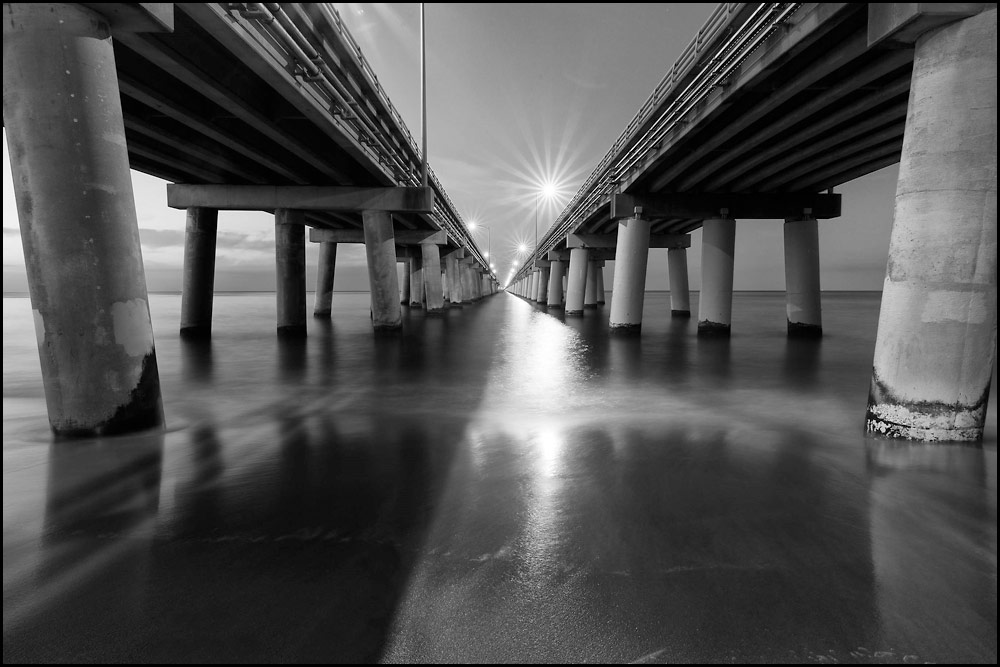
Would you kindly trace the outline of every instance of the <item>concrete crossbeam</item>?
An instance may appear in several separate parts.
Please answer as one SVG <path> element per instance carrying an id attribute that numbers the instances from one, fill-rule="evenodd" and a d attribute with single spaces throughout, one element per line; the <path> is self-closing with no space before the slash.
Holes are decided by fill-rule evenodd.
<path id="1" fill-rule="evenodd" d="M 606 234 L 571 234 L 567 236 L 567 247 L 571 249 L 575 247 L 584 247 L 594 249 L 613 249 L 617 247 L 617 229 L 614 233 Z M 688 248 L 691 244 L 690 235 L 684 234 L 659 234 L 661 235 L 650 235 L 649 248 Z M 613 253 L 608 257 L 593 255 L 601 259 L 614 259 Z"/>
<path id="2" fill-rule="evenodd" d="M 841 195 L 795 192 L 751 194 L 716 193 L 621 194 L 612 196 L 611 217 L 615 219 L 631 217 L 638 206 L 642 208 L 643 216 L 647 218 L 663 218 L 712 219 L 722 217 L 732 219 L 783 219 L 801 217 L 824 219 L 839 217 L 841 213 Z"/>
<path id="3" fill-rule="evenodd" d="M 167 189 L 168 206 L 175 208 L 208 207 L 223 210 L 263 210 L 286 209 L 332 211 L 348 211 L 433 212 L 434 196 L 432 188 L 414 187 L 377 187 L 213 185 L 168 184 Z"/>
<path id="4" fill-rule="evenodd" d="M 364 231 L 359 229 L 320 229 L 314 228 L 310 230 L 309 240 L 314 243 L 365 243 Z M 399 230 L 394 233 L 396 246 L 418 245 L 427 243 L 439 245 L 446 245 L 448 241 L 447 233 L 442 230 L 438 231 L 426 230 Z"/>

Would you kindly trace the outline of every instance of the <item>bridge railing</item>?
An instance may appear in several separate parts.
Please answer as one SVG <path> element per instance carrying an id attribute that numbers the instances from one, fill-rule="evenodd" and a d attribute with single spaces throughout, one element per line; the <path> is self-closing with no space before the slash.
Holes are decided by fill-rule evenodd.
<path id="1" fill-rule="evenodd" d="M 756 50 L 802 3 L 723 3 L 718 6 L 649 96 L 622 133 L 540 241 L 532 257 L 532 261 L 548 252 L 617 190 L 623 177 L 658 147 L 689 111 L 701 102 Z M 526 271 L 533 262 L 526 262 L 518 275 Z"/>
<path id="2" fill-rule="evenodd" d="M 308 12 L 300 11 L 295 4 L 282 6 L 278 3 L 219 3 L 226 11 L 237 11 L 266 35 L 272 44 L 280 44 L 291 70 L 303 83 L 329 102 L 330 120 L 343 131 L 348 131 L 385 173 L 401 186 L 420 186 L 420 149 L 337 10 L 330 3 L 316 3 L 308 7 Z M 434 189 L 436 203 L 432 217 L 459 245 L 470 250 L 482 265 L 489 266 L 454 204 L 437 177 L 429 167 L 430 186 Z M 339 43 L 339 54 L 331 54 L 327 36 L 335 36 Z M 352 72 L 347 72 L 339 59 L 346 55 Z"/>

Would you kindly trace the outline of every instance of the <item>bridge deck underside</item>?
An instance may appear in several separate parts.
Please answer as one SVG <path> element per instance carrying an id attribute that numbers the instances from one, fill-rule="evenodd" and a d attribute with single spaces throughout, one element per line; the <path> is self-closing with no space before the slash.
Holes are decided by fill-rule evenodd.
<path id="1" fill-rule="evenodd" d="M 625 176 L 620 187 L 624 193 L 750 193 L 821 192 L 900 161 L 914 51 L 895 44 L 868 49 L 866 5 L 843 6 L 787 52 L 780 53 L 782 34 L 765 53 L 778 51 L 769 64 L 745 81 L 739 80 L 699 106 L 682 129 L 670 133 L 659 148 Z M 575 230 L 579 233 L 611 233 L 616 227 L 608 202 L 594 208 Z M 701 225 L 701 219 L 653 219 L 653 234 L 690 232 Z M 806 6 L 800 12 L 818 11 L 815 6 Z"/>
<path id="2" fill-rule="evenodd" d="M 252 66 L 233 51 L 232 44 L 239 35 L 225 26 L 228 17 L 210 9 L 177 5 L 174 33 L 116 34 L 115 49 L 131 168 L 174 182 L 204 184 L 395 186 L 391 168 L 378 162 L 349 133 L 339 131 L 336 122 L 322 123 L 307 115 L 309 101 L 280 92 L 259 74 L 262 64 L 254 61 Z M 311 211 L 306 214 L 307 224 L 320 228 L 357 229 L 362 225 L 360 213 Z M 438 229 L 429 216 L 424 214 L 394 214 L 396 229 Z M 349 80 L 359 81 L 360 75 L 349 72 L 348 57 L 340 58 Z M 371 112 L 378 114 L 377 105 L 371 102 Z"/>

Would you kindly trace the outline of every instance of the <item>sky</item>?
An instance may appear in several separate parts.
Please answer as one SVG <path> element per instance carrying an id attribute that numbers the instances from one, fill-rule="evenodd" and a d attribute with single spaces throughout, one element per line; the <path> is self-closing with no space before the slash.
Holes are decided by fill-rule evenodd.
<path id="1" fill-rule="evenodd" d="M 501 280 L 508 274 L 519 244 L 534 245 L 536 218 L 539 237 L 552 224 L 710 14 L 713 4 L 426 4 L 428 160 L 465 221 L 481 225 L 475 236 L 483 250 L 491 252 Z M 884 278 L 897 169 L 893 166 L 836 188 L 843 196 L 843 217 L 820 222 L 821 282 L 824 290 L 880 290 Z M 338 9 L 392 101 L 419 143 L 420 129 L 419 4 L 336 3 Z M 217 291 L 274 290 L 273 219 L 265 213 L 221 212 L 220 217 L 216 285 Z M 132 172 L 149 291 L 180 290 L 185 212 L 166 208 L 165 181 Z M 735 289 L 783 290 L 782 220 L 737 221 Z M 6 293 L 27 290 L 6 142 L 4 136 L 3 229 L 3 288 Z M 338 251 L 335 290 L 367 290 L 363 245 L 342 244 Z M 650 250 L 646 289 L 667 289 L 666 250 Z M 700 286 L 700 232 L 694 232 L 688 259 L 692 290 Z M 307 244 L 308 285 L 314 284 L 317 247 Z M 546 183 L 557 186 L 552 200 L 537 196 Z M 610 290 L 613 280 L 613 262 L 609 262 L 605 280 Z"/>

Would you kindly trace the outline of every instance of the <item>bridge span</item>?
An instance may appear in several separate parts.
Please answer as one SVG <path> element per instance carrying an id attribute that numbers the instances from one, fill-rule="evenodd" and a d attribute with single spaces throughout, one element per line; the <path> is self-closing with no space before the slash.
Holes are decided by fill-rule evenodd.
<path id="1" fill-rule="evenodd" d="M 818 221 L 840 216 L 841 196 L 833 188 L 898 161 L 900 173 L 866 425 L 871 434 L 930 440 L 973 440 L 981 438 L 996 344 L 996 4 L 721 3 L 536 247 L 508 286 L 514 293 L 572 317 L 604 302 L 604 261 L 616 261 L 608 319 L 612 332 L 640 331 L 649 248 L 667 248 L 672 315 L 691 316 L 686 254 L 692 230 L 702 228 L 698 335 L 730 335 L 737 219 L 783 219 L 788 335 L 822 336 Z"/>
<path id="2" fill-rule="evenodd" d="M 318 3 L 92 3 L 53 5 L 6 3 L 4 7 L 4 117 L 51 424 L 57 435 L 109 434 L 162 423 L 160 393 L 129 167 L 170 181 L 167 204 L 187 211 L 181 334 L 192 338 L 211 335 L 218 210 L 255 210 L 275 213 L 277 328 L 280 335 L 306 334 L 305 238 L 322 245 L 314 315 L 330 318 L 337 244 L 365 244 L 372 297 L 372 324 L 377 331 L 401 327 L 400 301 L 436 312 L 496 293 L 498 284 L 485 257 L 334 8 Z M 397 275 L 397 261 L 405 264 L 402 296 Z"/>

